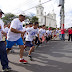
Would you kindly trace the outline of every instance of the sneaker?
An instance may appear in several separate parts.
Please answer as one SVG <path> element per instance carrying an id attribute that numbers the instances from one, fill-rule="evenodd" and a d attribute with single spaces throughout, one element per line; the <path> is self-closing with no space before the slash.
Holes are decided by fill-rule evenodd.
<path id="1" fill-rule="evenodd" d="M 32 62 L 32 60 L 33 60 L 31 55 L 28 55 L 28 56 Z"/>
<path id="2" fill-rule="evenodd" d="M 39 45 L 36 45 L 35 48 L 38 48 Z"/>
<path id="3" fill-rule="evenodd" d="M 9 52 L 14 53 L 15 53 L 13 49 Z"/>
<path id="4" fill-rule="evenodd" d="M 40 44 L 38 47 L 42 47 Z"/>
<path id="5" fill-rule="evenodd" d="M 24 51 L 27 51 L 25 48 Z"/>
<path id="6" fill-rule="evenodd" d="M 7 69 L 3 69 L 2 72 L 9 72 L 10 70 L 6 68 Z"/>
<path id="7" fill-rule="evenodd" d="M 18 61 L 20 62 L 18 63 L 22 63 L 26 64 L 27 62 L 27 61 L 23 59 Z"/>
<path id="8" fill-rule="evenodd" d="M 11 70 L 11 66 L 10 68 L 9 65 L 7 69 Z"/>

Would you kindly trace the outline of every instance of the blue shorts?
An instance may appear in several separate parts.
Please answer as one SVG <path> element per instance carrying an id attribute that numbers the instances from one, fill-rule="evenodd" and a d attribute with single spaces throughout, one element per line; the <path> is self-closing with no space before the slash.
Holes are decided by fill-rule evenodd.
<path id="1" fill-rule="evenodd" d="M 25 46 L 31 47 L 34 46 L 31 41 L 26 41 Z"/>
<path id="2" fill-rule="evenodd" d="M 11 47 L 15 44 L 19 45 L 23 45 L 23 41 L 22 38 L 20 38 L 16 41 L 10 41 L 6 40 L 7 43 L 6 48 L 13 48 Z"/>

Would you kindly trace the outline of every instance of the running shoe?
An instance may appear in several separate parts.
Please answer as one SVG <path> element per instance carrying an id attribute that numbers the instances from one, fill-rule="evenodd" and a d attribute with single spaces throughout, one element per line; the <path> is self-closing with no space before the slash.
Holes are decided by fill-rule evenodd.
<path id="1" fill-rule="evenodd" d="M 32 60 L 33 60 L 31 55 L 28 55 L 28 56 L 32 62 Z"/>
<path id="2" fill-rule="evenodd" d="M 25 63 L 23 64 L 29 63 L 25 60 L 23 59 L 18 61 L 20 62 L 18 63 Z"/>
<path id="3" fill-rule="evenodd" d="M 3 69 L 2 72 L 9 72 L 10 70 L 6 68 L 7 69 Z"/>

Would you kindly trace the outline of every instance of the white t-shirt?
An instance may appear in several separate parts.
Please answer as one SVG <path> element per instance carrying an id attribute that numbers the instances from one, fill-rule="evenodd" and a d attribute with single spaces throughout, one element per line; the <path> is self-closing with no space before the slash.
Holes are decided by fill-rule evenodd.
<path id="1" fill-rule="evenodd" d="M 26 27 L 23 27 L 23 31 L 26 31 Z M 24 35 L 24 38 L 26 38 L 26 32 Z"/>
<path id="2" fill-rule="evenodd" d="M 7 26 L 5 29 L 5 33 L 8 33 L 9 29 Z"/>
<path id="3" fill-rule="evenodd" d="M 4 31 L 4 23 L 0 18 L 0 27 L 1 25 L 0 33 L 0 41 L 2 41 L 2 33 L 1 32 Z"/>
<path id="4" fill-rule="evenodd" d="M 61 34 L 61 30 L 59 30 L 59 34 Z"/>
<path id="5" fill-rule="evenodd" d="M 18 29 L 16 30 L 22 31 L 23 29 L 23 23 L 18 19 L 20 18 L 18 18 L 14 19 L 11 23 L 11 24 L 10 28 L 7 34 L 7 40 L 10 41 L 17 41 L 20 37 L 21 39 L 21 33 L 17 33 L 11 32 L 11 28 Z"/>
<path id="6" fill-rule="evenodd" d="M 36 35 L 35 33 L 35 37 L 38 37 L 37 33 Z M 37 28 L 38 30 L 39 32 L 39 28 Z"/>
<path id="7" fill-rule="evenodd" d="M 47 34 L 47 38 L 50 34 L 50 31 L 48 30 L 46 32 Z"/>
<path id="8" fill-rule="evenodd" d="M 46 30 L 41 28 L 39 31 L 39 38 L 42 38 L 43 34 L 45 35 L 46 34 Z"/>
<path id="9" fill-rule="evenodd" d="M 52 30 L 48 31 L 50 32 L 50 35 L 52 35 Z"/>
<path id="10" fill-rule="evenodd" d="M 58 33 L 55 31 L 53 31 L 53 35 L 56 35 Z"/>
<path id="11" fill-rule="evenodd" d="M 33 40 L 35 36 L 35 35 L 39 33 L 38 29 L 39 28 L 35 29 L 32 27 L 28 27 L 26 30 L 27 34 L 26 35 L 26 39 L 24 40 L 29 41 L 33 41 Z"/>
<path id="12" fill-rule="evenodd" d="M 59 30 L 56 30 L 56 33 L 59 33 Z"/>

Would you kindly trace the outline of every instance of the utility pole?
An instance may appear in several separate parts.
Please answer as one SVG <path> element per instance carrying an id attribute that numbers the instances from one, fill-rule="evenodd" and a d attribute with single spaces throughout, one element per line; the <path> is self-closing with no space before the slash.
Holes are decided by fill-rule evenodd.
<path id="1" fill-rule="evenodd" d="M 46 25 L 46 11 L 45 13 L 45 27 Z"/>
<path id="2" fill-rule="evenodd" d="M 64 29 L 64 16 L 65 18 L 64 9 L 64 0 L 59 0 L 59 6 L 61 6 L 60 15 L 60 28 L 63 29 Z"/>

